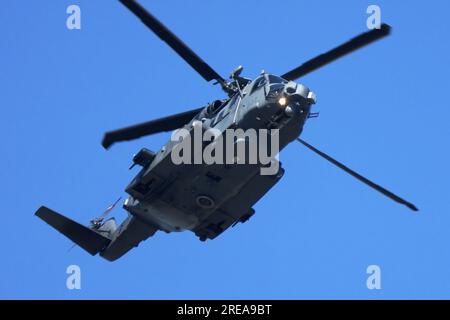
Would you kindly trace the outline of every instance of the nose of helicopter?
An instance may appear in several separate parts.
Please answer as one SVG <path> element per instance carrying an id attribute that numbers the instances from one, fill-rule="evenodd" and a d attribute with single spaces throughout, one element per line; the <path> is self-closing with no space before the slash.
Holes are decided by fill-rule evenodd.
<path id="1" fill-rule="evenodd" d="M 304 85 L 293 82 L 290 82 L 285 85 L 282 95 L 279 97 L 278 104 L 283 107 L 286 115 L 291 117 L 297 114 L 300 118 L 306 119 L 308 115 L 311 105 L 315 104 L 317 100 L 314 92 Z"/>
<path id="2" fill-rule="evenodd" d="M 285 85 L 285 87 L 284 91 L 287 101 L 301 101 L 305 102 L 309 104 L 315 104 L 317 101 L 316 94 L 307 87 L 302 84 L 300 84 L 293 82 L 289 82 L 289 83 Z"/>

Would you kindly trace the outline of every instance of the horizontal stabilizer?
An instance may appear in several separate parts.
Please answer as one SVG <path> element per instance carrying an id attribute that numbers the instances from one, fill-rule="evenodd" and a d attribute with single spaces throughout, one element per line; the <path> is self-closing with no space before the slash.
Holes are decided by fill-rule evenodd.
<path id="1" fill-rule="evenodd" d="M 34 214 L 74 242 L 76 244 L 91 254 L 94 255 L 101 251 L 110 243 L 110 239 L 106 238 L 93 230 L 74 221 L 42 205 Z"/>

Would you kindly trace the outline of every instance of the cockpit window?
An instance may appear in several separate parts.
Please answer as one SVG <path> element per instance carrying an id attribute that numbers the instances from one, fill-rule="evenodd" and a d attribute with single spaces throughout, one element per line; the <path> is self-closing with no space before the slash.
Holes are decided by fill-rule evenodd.
<path id="1" fill-rule="evenodd" d="M 251 93 L 252 91 L 252 93 L 261 88 L 266 84 L 266 78 L 263 76 L 262 76 L 258 78 L 254 81 L 253 87 Z"/>
<path id="2" fill-rule="evenodd" d="M 269 81 L 271 84 L 274 83 L 282 83 L 284 84 L 289 82 L 284 79 L 280 77 L 272 75 L 269 75 Z"/>
<path id="3" fill-rule="evenodd" d="M 285 85 L 281 83 L 274 83 L 269 86 L 269 91 L 267 94 L 267 98 L 270 99 L 276 98 L 284 91 Z"/>
<path id="4" fill-rule="evenodd" d="M 228 116 L 235 107 L 237 102 L 239 101 L 239 94 L 235 94 L 221 109 L 220 111 L 215 117 L 212 121 L 211 126 L 213 127 L 218 123 Z"/>

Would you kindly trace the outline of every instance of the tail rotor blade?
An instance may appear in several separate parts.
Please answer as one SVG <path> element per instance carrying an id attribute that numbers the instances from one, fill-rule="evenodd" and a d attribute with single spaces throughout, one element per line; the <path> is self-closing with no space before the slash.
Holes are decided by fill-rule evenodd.
<path id="1" fill-rule="evenodd" d="M 101 220 L 102 220 L 114 209 L 117 204 L 122 198 L 123 197 L 119 197 L 112 205 L 110 205 L 98 219 Z"/>
<path id="2" fill-rule="evenodd" d="M 91 220 L 91 225 L 88 227 L 92 230 L 94 226 L 92 224 L 95 223 L 101 223 L 106 217 L 115 207 L 117 204 L 122 198 L 123 197 L 119 197 L 114 203 L 107 208 L 99 218 L 93 218 L 95 219 Z M 68 253 L 69 252 L 78 245 L 76 243 L 72 243 L 74 244 L 68 249 Z"/>
<path id="3" fill-rule="evenodd" d="M 396 195 L 390 191 L 386 189 L 366 178 L 346 166 L 323 152 L 317 149 L 303 140 L 299 138 L 296 140 L 320 156 L 333 164 L 365 184 L 386 196 L 396 202 L 402 204 L 406 206 L 410 209 L 414 211 L 418 211 L 418 208 L 413 204 Z"/>

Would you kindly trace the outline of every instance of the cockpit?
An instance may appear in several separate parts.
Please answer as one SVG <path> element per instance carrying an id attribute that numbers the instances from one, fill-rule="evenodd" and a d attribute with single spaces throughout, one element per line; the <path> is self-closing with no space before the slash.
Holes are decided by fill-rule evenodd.
<path id="1" fill-rule="evenodd" d="M 275 88 L 275 86 L 278 90 L 279 88 L 284 87 L 284 85 L 288 83 L 288 81 L 278 76 L 265 74 L 254 80 L 252 90 L 251 88 L 251 93 L 252 93 L 263 87 L 267 84 L 271 87 L 269 88 Z"/>
<path id="2" fill-rule="evenodd" d="M 280 77 L 272 75 L 268 75 L 269 84 L 273 84 L 277 83 L 286 84 L 288 83 L 288 81 Z"/>

